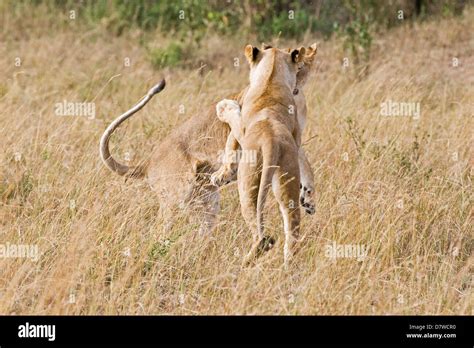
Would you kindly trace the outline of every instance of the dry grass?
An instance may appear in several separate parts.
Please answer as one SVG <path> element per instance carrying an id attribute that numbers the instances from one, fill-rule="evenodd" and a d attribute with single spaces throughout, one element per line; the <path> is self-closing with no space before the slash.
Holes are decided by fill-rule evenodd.
<path id="1" fill-rule="evenodd" d="M 13 15 L 1 17 L 0 80 L 1 177 L 0 244 L 37 244 L 42 255 L 37 262 L 23 258 L 0 258 L 0 314 L 396 314 L 473 314 L 473 209 L 472 200 L 474 73 L 473 9 L 460 18 L 402 27 L 376 38 L 368 77 L 356 80 L 351 70 L 341 70 L 342 54 L 336 41 L 322 42 L 318 59 L 318 72 L 305 88 L 309 108 L 306 140 L 314 136 L 305 146 L 313 164 L 317 186 L 317 214 L 303 217 L 303 229 L 306 239 L 291 271 L 283 270 L 281 244 L 253 268 L 241 269 L 241 258 L 250 246 L 250 233 L 242 223 L 235 184 L 225 189 L 219 229 L 201 240 L 183 211 L 172 226 L 157 214 L 158 199 L 139 181 L 125 183 L 103 167 L 98 156 L 98 139 L 111 119 L 130 107 L 164 73 L 168 79 L 168 88 L 117 133 L 112 150 L 122 161 L 127 151 L 136 162 L 175 125 L 247 83 L 247 67 L 234 68 L 233 57 L 241 56 L 243 43 L 214 40 L 202 54 L 203 60 L 215 60 L 212 52 L 218 51 L 219 66 L 205 74 L 179 69 L 162 72 L 153 71 L 144 48 L 132 40 L 141 33 L 129 33 L 119 38 L 109 36 L 102 28 L 87 32 L 77 23 L 60 22 L 40 11 L 20 20 Z M 95 102 L 97 118 L 55 116 L 55 104 L 64 100 Z M 421 103 L 421 118 L 380 116 L 380 103 L 386 100 Z M 368 246 L 368 257 L 360 262 L 350 258 L 332 260 L 325 255 L 326 244 L 336 243 Z M 268 229 L 281 238 L 282 225 L 273 201 L 268 204 Z M 451 65 L 453 56 L 460 59 L 459 68 Z M 130 57 L 132 66 L 124 67 L 123 58 Z M 177 113 L 180 104 L 185 105 L 185 115 Z M 21 58 L 21 67 L 14 66 L 16 56 Z"/>

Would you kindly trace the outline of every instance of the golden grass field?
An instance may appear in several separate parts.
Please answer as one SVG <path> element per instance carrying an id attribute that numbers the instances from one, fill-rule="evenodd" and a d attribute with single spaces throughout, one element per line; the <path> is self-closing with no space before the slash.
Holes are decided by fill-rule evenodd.
<path id="1" fill-rule="evenodd" d="M 391 314 L 473 314 L 473 236 L 474 24 L 474 8 L 467 9 L 463 17 L 408 24 L 375 36 L 368 75 L 357 79 L 352 68 L 341 68 L 344 56 L 339 39 L 320 40 L 316 72 L 305 88 L 308 105 L 308 122 L 304 137 L 305 147 L 313 166 L 317 187 L 317 213 L 303 216 L 302 231 L 306 238 L 290 270 L 283 269 L 281 243 L 253 267 L 241 268 L 241 261 L 251 244 L 251 235 L 241 219 L 236 183 L 224 188 L 219 225 L 213 234 L 198 238 L 196 225 L 189 221 L 186 210 L 179 213 L 172 224 L 158 215 L 159 198 L 141 181 L 126 181 L 105 169 L 98 156 L 98 140 L 110 121 L 138 101 L 154 83 L 166 76 L 167 88 L 120 128 L 111 142 L 114 157 L 136 163 L 178 124 L 248 84 L 248 69 L 243 56 L 244 40 L 210 36 L 196 55 L 208 67 L 201 69 L 153 69 L 144 48 L 137 41 L 145 34 L 133 29 L 119 37 L 108 34 L 104 24 L 93 29 L 40 9 L 32 13 L 16 13 L 0 16 L 0 119 L 1 175 L 0 243 L 37 245 L 41 257 L 36 261 L 26 258 L 0 258 L 0 314 Z M 55 105 L 64 101 L 95 103 L 96 118 L 55 115 Z M 421 117 L 380 115 L 382 101 L 421 103 Z M 367 246 L 368 254 L 364 260 L 326 257 L 326 247 L 333 244 Z M 267 229 L 282 242 L 282 222 L 272 197 L 267 203 Z M 146 37 L 158 46 L 170 41 L 156 32 Z M 319 39 L 307 36 L 303 44 L 308 45 Z M 281 46 L 295 46 L 296 42 L 277 42 Z M 234 57 L 240 57 L 241 67 L 234 67 Z M 127 57 L 132 65 L 123 66 Z"/>

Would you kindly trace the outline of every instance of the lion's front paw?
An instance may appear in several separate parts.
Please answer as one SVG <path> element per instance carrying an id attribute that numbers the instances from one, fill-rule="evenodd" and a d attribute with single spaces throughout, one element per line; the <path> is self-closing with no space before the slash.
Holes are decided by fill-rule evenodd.
<path id="1" fill-rule="evenodd" d="M 216 108 L 216 112 L 219 119 L 224 122 L 228 122 L 229 118 L 229 114 L 233 113 L 239 115 L 240 111 L 240 107 L 237 101 L 234 100 L 224 99 L 217 103 Z"/>
<path id="2" fill-rule="evenodd" d="M 231 182 L 232 181 L 235 174 L 235 172 L 230 165 L 223 165 L 215 172 L 211 175 L 211 184 L 217 186 L 222 186 L 227 184 Z"/>
<path id="3" fill-rule="evenodd" d="M 314 194 L 314 190 L 303 185 L 300 185 L 300 202 L 306 213 L 312 215 L 315 213 L 315 206 L 313 194 Z"/>

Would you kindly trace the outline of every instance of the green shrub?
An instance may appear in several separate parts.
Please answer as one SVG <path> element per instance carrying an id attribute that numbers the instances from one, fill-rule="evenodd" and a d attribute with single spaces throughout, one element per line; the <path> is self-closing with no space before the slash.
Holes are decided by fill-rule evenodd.
<path id="1" fill-rule="evenodd" d="M 166 67 L 171 67 L 179 65 L 181 63 L 184 56 L 184 52 L 182 46 L 178 43 L 174 42 L 163 48 L 154 48 L 149 51 L 150 59 L 153 66 L 158 69 Z"/>
<path id="2" fill-rule="evenodd" d="M 13 10 L 26 6 L 30 7 L 45 4 L 52 10 L 58 9 L 62 12 L 73 9 L 78 11 L 78 18 L 90 23 L 104 22 L 111 31 L 119 35 L 127 28 L 136 27 L 146 30 L 158 28 L 182 41 L 197 43 L 209 32 L 231 35 L 239 33 L 255 35 L 262 41 L 270 40 L 274 36 L 301 39 L 306 31 L 318 32 L 328 37 L 338 28 L 348 27 L 346 35 L 368 48 L 369 44 L 367 21 L 376 27 L 390 27 L 403 23 L 396 16 L 397 10 L 403 10 L 405 18 L 424 18 L 435 15 L 461 15 L 468 0 L 441 0 L 437 1 L 425 0 L 416 1 L 394 0 L 384 2 L 373 0 L 337 0 L 325 1 L 303 0 L 235 0 L 230 1 L 214 0 L 83 0 L 2 0 L 0 7 L 9 7 Z M 293 11 L 294 19 L 291 20 L 289 11 Z"/>

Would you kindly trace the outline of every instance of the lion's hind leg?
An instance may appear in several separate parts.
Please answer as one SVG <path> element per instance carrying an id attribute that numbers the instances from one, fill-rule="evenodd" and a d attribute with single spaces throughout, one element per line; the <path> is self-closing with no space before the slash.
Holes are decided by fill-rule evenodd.
<path id="1" fill-rule="evenodd" d="M 248 266 L 267 251 L 268 251 L 274 246 L 275 242 L 274 238 L 265 234 L 263 228 L 259 231 L 257 227 L 257 208 L 258 190 L 261 177 L 261 171 L 256 169 L 255 167 L 247 163 L 241 163 L 239 167 L 238 177 L 239 195 L 242 215 L 245 221 L 252 232 L 253 239 L 253 243 L 250 250 L 243 260 L 243 266 Z"/>
<path id="2" fill-rule="evenodd" d="M 279 205 L 279 208 L 283 218 L 284 231 L 285 235 L 284 252 L 284 261 L 286 268 L 289 264 L 294 254 L 296 244 L 299 239 L 300 221 L 299 196 L 299 171 L 288 168 L 290 170 L 283 170 L 280 168 L 273 177 L 272 186 L 275 197 Z"/>

